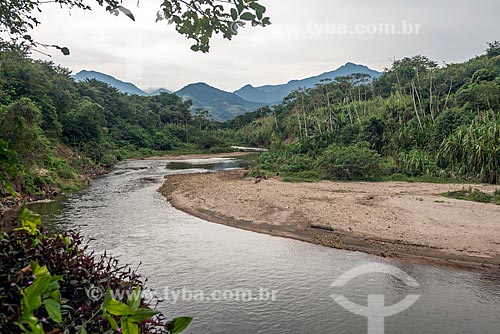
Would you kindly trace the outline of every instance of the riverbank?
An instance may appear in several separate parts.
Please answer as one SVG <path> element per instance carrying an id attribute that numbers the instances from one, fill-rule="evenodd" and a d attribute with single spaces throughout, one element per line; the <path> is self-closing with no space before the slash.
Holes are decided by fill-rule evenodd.
<path id="1" fill-rule="evenodd" d="M 78 191 L 89 186 L 92 180 L 107 173 L 107 169 L 99 166 L 93 166 L 95 167 L 83 169 L 81 173 L 75 175 L 75 179 L 63 185 L 59 184 L 60 185 L 51 184 L 43 191 L 38 194 L 28 194 L 17 191 L 17 197 L 10 195 L 9 196 L 0 198 L 0 231 L 9 230 L 18 225 L 19 221 L 19 213 L 24 206 L 39 203 L 56 201 L 61 195 Z M 66 186 L 66 190 L 62 189 Z"/>
<path id="2" fill-rule="evenodd" d="M 498 268 L 500 264 L 500 206 L 451 199 L 440 196 L 443 192 L 459 190 L 470 185 L 391 182 L 376 183 L 362 182 L 345 183 L 324 181 L 316 183 L 287 183 L 274 179 L 257 181 L 253 178 L 246 178 L 243 171 L 230 171 L 218 173 L 204 174 L 169 175 L 160 189 L 173 206 L 180 210 L 209 221 L 243 229 L 320 244 L 326 246 L 387 256 L 473 267 L 481 266 Z M 495 186 L 476 185 L 472 186 L 485 192 L 494 192 Z"/>
<path id="3" fill-rule="evenodd" d="M 19 213 L 24 204 L 32 204 L 47 201 L 54 201 L 62 194 L 80 190 L 89 186 L 92 180 L 107 173 L 109 169 L 99 166 L 93 166 L 91 167 L 85 166 L 77 176 L 78 182 L 78 186 L 73 186 L 73 190 L 64 192 L 59 188 L 52 187 L 48 189 L 41 194 L 37 195 L 29 195 L 18 192 L 18 199 L 11 196 L 0 198 L 0 228 L 3 230 L 8 230 L 17 225 Z M 187 154 L 177 153 L 148 157 L 144 157 L 129 159 L 125 159 L 130 161 L 137 160 L 175 160 L 198 159 L 240 157 L 252 154 L 248 152 L 228 152 L 226 153 L 199 153 Z M 63 157 L 68 161 L 74 160 L 75 153 L 68 148 L 65 148 Z"/>
<path id="4" fill-rule="evenodd" d="M 251 152 L 229 152 L 225 153 L 206 153 L 184 154 L 173 154 L 158 156 L 143 158 L 140 160 L 180 160 L 199 159 L 222 158 L 230 158 L 246 156 L 253 153 Z M 136 159 L 129 159 L 132 160 L 138 160 Z"/>

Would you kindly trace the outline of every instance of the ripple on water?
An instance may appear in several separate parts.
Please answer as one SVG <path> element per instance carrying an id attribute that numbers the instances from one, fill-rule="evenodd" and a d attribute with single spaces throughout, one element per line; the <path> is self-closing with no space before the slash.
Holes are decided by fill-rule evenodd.
<path id="1" fill-rule="evenodd" d="M 260 288 L 278 290 L 277 300 L 236 301 L 178 300 L 175 304 L 167 298 L 158 306 L 169 316 L 190 315 L 196 317 L 189 329 L 191 333 L 366 333 L 366 319 L 350 313 L 334 303 L 329 295 L 340 292 L 329 285 L 341 274 L 358 265 L 375 262 L 392 264 L 406 271 L 420 283 L 418 293 L 422 295 L 415 305 L 402 313 L 386 319 L 386 333 L 498 334 L 500 326 L 500 276 L 491 274 L 475 273 L 427 265 L 420 265 L 379 258 L 366 254 L 330 249 L 297 241 L 267 236 L 210 223 L 175 210 L 157 191 L 165 174 L 202 172 L 212 169 L 233 168 L 237 160 L 193 160 L 181 170 L 173 170 L 171 161 L 154 161 L 129 161 L 118 164 L 111 173 L 94 181 L 90 188 L 46 209 L 44 215 L 52 229 L 79 228 L 85 236 L 95 238 L 92 247 L 98 251 L 107 250 L 134 266 L 141 262 L 140 272 L 148 279 L 148 285 L 162 295 L 167 287 L 178 292 L 182 289 L 200 290 L 207 294 L 215 290 L 230 291 L 246 288 L 257 294 Z M 339 291 L 356 302 L 366 303 L 366 294 L 371 293 L 385 294 L 387 303 L 397 302 L 413 291 L 396 279 L 382 275 L 367 275 L 353 280 Z"/>

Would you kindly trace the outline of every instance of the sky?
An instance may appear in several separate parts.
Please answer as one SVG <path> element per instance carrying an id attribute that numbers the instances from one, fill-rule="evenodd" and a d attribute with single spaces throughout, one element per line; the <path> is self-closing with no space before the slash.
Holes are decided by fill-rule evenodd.
<path id="1" fill-rule="evenodd" d="M 175 91 L 190 83 L 203 82 L 227 91 L 233 91 L 247 84 L 260 85 L 285 83 L 293 79 L 301 79 L 333 70 L 348 62 L 358 63 L 380 71 L 389 66 L 393 59 L 420 54 L 425 55 L 441 64 L 464 61 L 484 52 L 488 42 L 500 39 L 500 1 L 492 0 L 299 0 L 260 0 L 273 24 L 268 27 L 248 27 L 240 30 L 238 35 L 231 42 L 219 36 L 213 38 L 209 55 L 191 51 L 192 42 L 177 33 L 172 25 L 154 21 L 162 0 L 140 0 L 138 8 L 137 1 L 124 0 L 124 6 L 130 9 L 136 18 L 135 22 L 124 15 L 114 16 L 97 6 L 91 11 L 61 9 L 55 4 L 45 4 L 39 18 L 42 23 L 31 34 L 40 42 L 68 47 L 72 54 L 66 57 L 55 50 L 46 50 L 52 57 L 34 53 L 34 57 L 55 62 L 75 72 L 82 70 L 95 70 L 135 84 L 142 89 L 165 88 Z"/>

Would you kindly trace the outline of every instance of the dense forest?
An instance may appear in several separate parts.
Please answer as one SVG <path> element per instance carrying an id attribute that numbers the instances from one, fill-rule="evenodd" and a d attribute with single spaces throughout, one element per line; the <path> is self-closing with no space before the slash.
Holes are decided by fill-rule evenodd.
<path id="1" fill-rule="evenodd" d="M 279 173 L 287 179 L 345 179 L 396 179 L 407 180 L 414 179 L 439 181 L 448 179 L 499 184 L 500 177 L 500 42 L 489 43 L 486 54 L 474 58 L 464 63 L 441 66 L 424 56 L 416 56 L 395 61 L 380 78 L 373 80 L 363 74 L 337 78 L 333 81 L 324 81 L 315 88 L 296 91 L 287 97 L 283 103 L 263 115 L 261 111 L 243 116 L 228 123 L 233 127 L 244 126 L 238 132 L 240 138 L 249 144 L 271 147 L 271 151 L 260 156 L 260 173 Z"/>
<path id="2" fill-rule="evenodd" d="M 194 152 L 205 151 L 216 152 L 227 151 L 234 144 L 269 147 L 270 151 L 260 157 L 256 173 L 279 174 L 288 179 L 417 179 L 424 180 L 452 179 L 500 183 L 500 42 L 490 43 L 486 53 L 461 64 L 452 64 L 441 67 L 422 55 L 395 61 L 380 78 L 373 80 L 366 75 L 358 74 L 324 81 L 315 88 L 294 91 L 278 106 L 261 108 L 224 123 L 211 121 L 207 111 L 201 110 L 192 113 L 190 102 L 168 93 L 148 97 L 120 93 L 117 89 L 96 80 L 75 83 L 69 71 L 50 62 L 32 60 L 24 49 L 2 46 L 0 62 L 0 115 L 1 189 L 4 196 L 14 192 L 33 196 L 46 197 L 64 190 L 78 189 L 106 167 L 122 159 L 154 155 L 174 151 Z"/>
<path id="3" fill-rule="evenodd" d="M 163 93 L 157 96 L 143 96 L 122 94 L 115 88 L 96 80 L 76 83 L 70 76 L 70 72 L 52 63 L 32 60 L 22 49 L 3 46 L 0 52 L 0 144 L 2 167 L 0 173 L 2 194 L 7 195 L 12 192 L 41 197 L 49 196 L 59 191 L 76 189 L 87 183 L 91 176 L 101 172 L 106 167 L 122 159 L 154 155 L 169 151 L 198 152 L 205 149 L 211 152 L 227 151 L 224 140 L 231 142 L 233 131 L 225 131 L 222 124 L 210 121 L 207 111 L 190 112 L 191 101 L 185 101 L 173 94 Z"/>

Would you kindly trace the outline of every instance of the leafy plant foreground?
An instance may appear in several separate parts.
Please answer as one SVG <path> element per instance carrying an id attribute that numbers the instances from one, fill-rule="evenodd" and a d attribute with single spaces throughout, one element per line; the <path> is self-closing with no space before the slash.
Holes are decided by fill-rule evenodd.
<path id="1" fill-rule="evenodd" d="M 88 250 L 88 246 L 77 232 L 67 232 L 57 235 L 50 235 L 43 230 L 40 216 L 24 208 L 21 217 L 21 228 L 1 233 L 0 239 L 0 333 L 22 334 L 67 333 L 89 334 L 116 333 L 132 334 L 145 333 L 180 333 L 190 324 L 191 318 L 184 317 L 167 321 L 164 315 L 150 307 L 141 295 L 145 286 L 138 273 L 127 266 L 120 265 L 117 259 L 106 255 L 96 256 Z M 106 292 L 103 299 L 89 297 L 89 291 L 97 287 Z M 112 296 L 123 296 L 124 300 L 116 300 Z"/>

